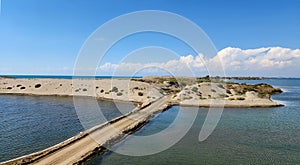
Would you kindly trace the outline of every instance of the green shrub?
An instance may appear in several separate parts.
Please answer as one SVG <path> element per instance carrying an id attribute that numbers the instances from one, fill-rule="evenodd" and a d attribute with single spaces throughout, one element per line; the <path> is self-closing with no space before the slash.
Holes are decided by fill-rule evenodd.
<path id="1" fill-rule="evenodd" d="M 110 90 L 113 92 L 118 92 L 118 88 L 116 87 L 114 87 Z"/>
<path id="2" fill-rule="evenodd" d="M 249 86 L 248 85 L 245 89 L 245 90 L 250 91 L 255 91 L 257 90 L 253 88 L 255 87 Z"/>
<path id="3" fill-rule="evenodd" d="M 220 88 L 225 89 L 223 85 L 221 84 L 216 85 Z"/>
<path id="4" fill-rule="evenodd" d="M 198 90 L 198 88 L 196 87 L 194 87 L 191 89 L 193 92 L 197 92 Z"/>
<path id="5" fill-rule="evenodd" d="M 178 82 L 175 78 L 171 78 L 169 82 L 170 85 L 174 85 L 178 84 Z"/>
<path id="6" fill-rule="evenodd" d="M 236 100 L 245 100 L 245 98 L 243 97 L 237 97 Z"/>
<path id="7" fill-rule="evenodd" d="M 244 95 L 246 92 L 242 90 L 238 90 L 240 91 L 236 91 L 238 95 Z"/>
<path id="8" fill-rule="evenodd" d="M 119 93 L 118 91 L 117 96 L 122 96 L 124 94 L 120 92 Z"/>
<path id="9" fill-rule="evenodd" d="M 230 90 L 228 89 L 227 88 L 226 93 L 231 94 L 232 94 Z"/>
<path id="10" fill-rule="evenodd" d="M 266 97 L 266 93 L 260 92 L 258 93 L 258 97 L 262 98 Z"/>
<path id="11" fill-rule="evenodd" d="M 207 98 L 200 96 L 200 100 L 205 100 Z"/>
<path id="12" fill-rule="evenodd" d="M 224 94 L 220 94 L 218 95 L 222 98 L 229 97 L 228 95 Z"/>
<path id="13" fill-rule="evenodd" d="M 36 83 L 35 88 L 40 88 L 41 86 L 41 84 L 37 84 Z M 16 86 L 19 87 L 19 85 Z"/>
<path id="14" fill-rule="evenodd" d="M 144 95 L 143 92 L 138 92 L 138 93 L 139 96 L 143 96 Z"/>

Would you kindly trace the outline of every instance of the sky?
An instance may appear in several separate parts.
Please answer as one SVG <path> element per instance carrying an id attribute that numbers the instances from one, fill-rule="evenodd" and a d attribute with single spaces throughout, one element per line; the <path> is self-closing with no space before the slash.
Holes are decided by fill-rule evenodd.
<path id="1" fill-rule="evenodd" d="M 187 1 L 181 0 L 132 0 L 128 1 L 120 0 L 42 0 L 1 0 L 0 31 L 0 75 L 28 74 L 59 75 L 72 75 L 74 66 L 81 48 L 88 38 L 95 30 L 108 21 L 121 15 L 142 10 L 159 10 L 171 12 L 182 16 L 193 22 L 203 30 L 212 42 L 218 52 L 215 57 L 207 57 L 200 52 L 196 53 L 188 46 L 180 40 L 168 35 L 157 33 L 141 33 L 124 38 L 114 45 L 105 55 L 95 70 L 98 75 L 109 75 L 114 74 L 116 69 L 121 70 L 118 74 L 129 74 L 134 70 L 138 70 L 137 74 L 146 75 L 162 75 L 168 72 L 176 72 L 180 70 L 178 74 L 187 75 L 183 68 L 177 68 L 187 64 L 196 75 L 205 75 L 205 65 L 212 65 L 217 58 L 221 61 L 226 75 L 231 76 L 268 76 L 291 77 L 300 77 L 300 72 L 296 71 L 300 69 L 300 0 L 291 0 L 287 1 L 277 0 L 270 1 L 262 0 L 213 0 L 207 1 L 191 0 Z M 166 48 L 176 53 L 178 57 L 168 56 L 167 51 L 165 55 L 157 54 L 149 49 L 133 53 L 139 49 L 151 46 L 155 48 Z M 129 54 L 134 54 L 133 58 L 126 58 Z M 153 68 L 159 66 L 158 70 Z M 126 24 L 121 29 L 126 28 Z M 160 49 L 156 52 L 164 51 Z M 149 68 L 143 70 L 145 66 Z"/>

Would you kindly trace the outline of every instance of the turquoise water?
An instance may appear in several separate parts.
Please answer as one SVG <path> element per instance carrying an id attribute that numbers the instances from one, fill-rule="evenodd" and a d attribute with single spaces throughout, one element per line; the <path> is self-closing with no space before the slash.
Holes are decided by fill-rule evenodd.
<path id="1" fill-rule="evenodd" d="M 274 95 L 272 99 L 279 100 L 287 105 L 283 107 L 269 108 L 252 108 L 236 109 L 232 108 L 224 109 L 221 119 L 212 135 L 208 139 L 203 142 L 198 142 L 198 136 L 208 110 L 204 108 L 199 109 L 197 117 L 193 126 L 183 139 L 177 144 L 165 151 L 154 155 L 137 157 L 121 155 L 113 152 L 109 152 L 92 160 L 89 164 L 184 164 L 300 164 L 300 79 L 271 79 L 260 81 L 246 81 L 249 83 L 260 83 L 265 82 L 282 88 L 285 92 L 279 95 Z M 178 111 L 179 107 L 175 106 L 159 115 L 134 135 L 139 135 L 139 136 L 157 132 L 165 128 L 172 122 Z M 188 115 L 193 109 L 186 107 L 184 112 Z M 126 143 L 126 139 L 125 141 L 121 143 Z"/>
<path id="2" fill-rule="evenodd" d="M 46 148 L 54 145 L 75 135 L 84 130 L 77 116 L 73 103 L 73 97 L 41 96 L 28 96 L 6 95 L 0 95 L 0 162 L 42 150 Z M 105 117 L 109 120 L 121 115 L 114 103 L 109 101 L 98 101 L 100 107 Z M 101 123 L 102 122 L 94 118 L 94 114 L 90 114 L 87 112 L 84 117 L 87 117 L 90 127 Z M 130 104 L 123 103 L 116 103 L 118 107 L 122 107 L 122 112 L 125 113 L 130 111 L 135 107 Z M 85 102 L 91 101 L 90 98 L 79 98 Z"/>

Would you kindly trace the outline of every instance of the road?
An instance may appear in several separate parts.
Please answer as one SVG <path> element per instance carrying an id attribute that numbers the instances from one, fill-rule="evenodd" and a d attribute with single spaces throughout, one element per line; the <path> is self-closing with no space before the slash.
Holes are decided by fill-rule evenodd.
<path id="1" fill-rule="evenodd" d="M 102 146 L 107 142 L 119 136 L 127 136 L 121 133 L 131 131 L 137 126 L 145 124 L 152 115 L 161 111 L 167 107 L 169 98 L 166 96 L 159 99 L 155 102 L 144 108 L 140 110 L 130 114 L 127 116 L 113 123 L 96 130 L 90 133 L 89 135 L 79 139 L 74 142 L 67 145 L 57 150 L 52 153 L 46 155 L 31 163 L 34 164 L 40 165 L 53 164 L 75 164 L 92 154 L 94 150 Z"/>

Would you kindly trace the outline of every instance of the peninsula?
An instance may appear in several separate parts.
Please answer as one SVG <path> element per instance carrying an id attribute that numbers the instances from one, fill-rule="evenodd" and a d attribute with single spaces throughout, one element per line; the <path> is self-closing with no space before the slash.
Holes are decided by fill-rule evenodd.
<path id="1" fill-rule="evenodd" d="M 272 101 L 270 95 L 283 92 L 282 91 L 267 84 L 259 84 L 255 85 L 241 84 L 230 82 L 225 82 L 221 79 L 212 79 L 208 77 L 199 78 L 175 77 L 149 77 L 129 79 L 130 78 L 118 79 L 78 79 L 74 80 L 68 79 L 19 79 L 8 77 L 0 77 L 0 94 L 39 95 L 72 96 L 82 96 L 95 97 L 98 99 L 105 99 L 123 101 L 128 101 L 138 103 L 138 107 L 130 112 L 105 123 L 96 126 L 58 144 L 44 150 L 0 163 L 1 165 L 12 164 L 80 164 L 88 160 L 97 154 L 105 152 L 107 147 L 114 145 L 149 122 L 154 115 L 161 112 L 173 105 L 209 107 L 268 107 L 281 106 L 281 104 Z M 96 142 L 90 135 L 99 138 Z M 214 104 L 215 100 L 224 104 Z"/>
<path id="2" fill-rule="evenodd" d="M 275 88 L 267 84 L 259 84 L 253 85 L 233 83 L 234 82 L 226 82 L 221 79 L 205 77 L 200 78 L 178 77 L 149 77 L 129 79 L 130 78 L 117 79 L 98 79 L 94 80 L 88 79 L 78 79 L 74 80 L 68 79 L 48 79 L 44 78 L 38 79 L 19 79 L 3 77 L 0 80 L 0 94 L 43 95 L 70 96 L 84 96 L 95 97 L 98 99 L 104 99 L 124 101 L 128 101 L 137 103 L 141 106 L 147 105 L 165 95 L 172 95 L 171 103 L 178 105 L 206 107 L 217 106 L 210 103 L 213 101 L 224 101 L 224 107 L 269 107 L 280 106 L 280 104 L 271 100 L 271 95 L 273 94 L 282 93 L 281 89 Z"/>

